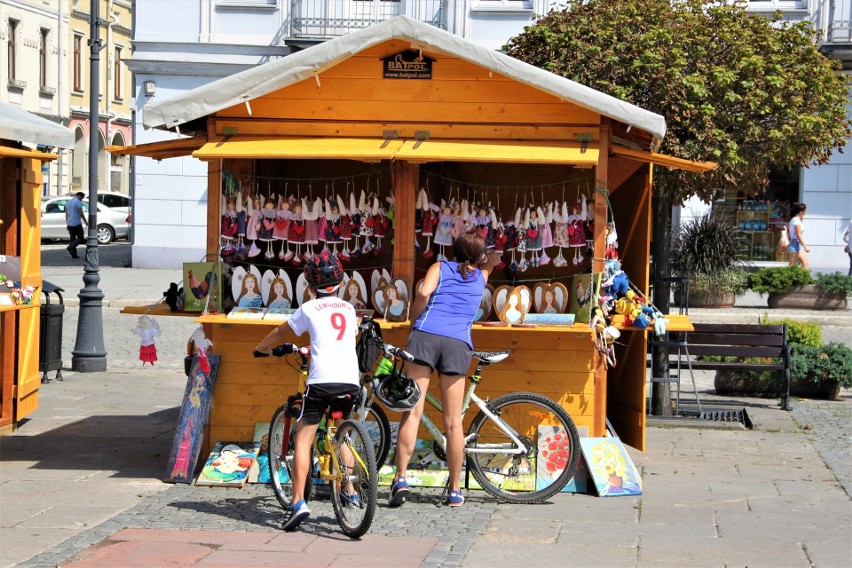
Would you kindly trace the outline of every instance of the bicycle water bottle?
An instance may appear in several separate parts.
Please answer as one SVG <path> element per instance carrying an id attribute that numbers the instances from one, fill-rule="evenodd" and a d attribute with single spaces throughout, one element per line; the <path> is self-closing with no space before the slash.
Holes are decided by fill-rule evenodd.
<path id="1" fill-rule="evenodd" d="M 375 375 L 388 375 L 392 373 L 394 369 L 394 364 L 392 360 L 387 357 L 382 357 L 380 361 L 377 369 Z"/>

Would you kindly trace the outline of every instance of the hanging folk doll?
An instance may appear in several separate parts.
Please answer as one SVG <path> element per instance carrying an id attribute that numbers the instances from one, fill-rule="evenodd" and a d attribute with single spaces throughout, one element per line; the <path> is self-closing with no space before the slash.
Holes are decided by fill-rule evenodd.
<path id="1" fill-rule="evenodd" d="M 160 336 L 161 333 L 159 325 L 154 319 L 146 315 L 144 315 L 138 318 L 136 327 L 131 332 L 141 340 L 139 359 L 143 362 L 143 366 L 147 363 L 153 364 L 158 360 L 155 343 L 155 338 Z"/>

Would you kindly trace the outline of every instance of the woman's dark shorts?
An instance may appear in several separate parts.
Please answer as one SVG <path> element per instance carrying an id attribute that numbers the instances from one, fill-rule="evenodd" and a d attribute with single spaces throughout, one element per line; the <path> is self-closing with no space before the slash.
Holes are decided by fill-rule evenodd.
<path id="1" fill-rule="evenodd" d="M 472 351 L 466 343 L 460 340 L 417 330 L 412 330 L 407 343 L 406 350 L 413 355 L 415 364 L 427 366 L 443 375 L 466 375 L 469 369 L 472 355 Z"/>
<path id="2" fill-rule="evenodd" d="M 360 393 L 360 388 L 350 383 L 323 383 L 312 385 L 308 385 L 303 398 L 302 409 L 299 421 L 309 425 L 319 424 L 326 409 L 330 406 L 332 411 L 338 410 L 343 412 L 343 419 L 349 419 L 354 405 Z M 340 398 L 341 395 L 349 394 L 350 398 Z"/>

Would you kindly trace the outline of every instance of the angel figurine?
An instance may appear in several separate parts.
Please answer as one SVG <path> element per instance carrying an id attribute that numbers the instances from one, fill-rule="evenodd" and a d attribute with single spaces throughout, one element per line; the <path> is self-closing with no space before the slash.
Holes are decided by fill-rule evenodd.
<path id="1" fill-rule="evenodd" d="M 240 259 L 245 259 L 247 254 L 247 249 L 244 240 L 246 236 L 248 221 L 248 215 L 246 209 L 243 204 L 243 196 L 241 191 L 238 191 L 236 197 L 236 205 L 235 209 L 237 213 L 237 242 L 235 248 L 235 256 Z"/>
<path id="2" fill-rule="evenodd" d="M 338 256 L 336 245 L 342 242 L 341 236 L 342 224 L 342 216 L 340 207 L 336 197 L 333 201 L 325 200 L 325 217 L 326 221 L 325 236 L 325 241 L 332 246 L 331 255 Z"/>
<path id="3" fill-rule="evenodd" d="M 353 230 L 351 209 L 347 209 L 344 201 L 339 194 L 335 196 L 340 216 L 340 238 L 343 243 L 343 249 L 337 257 L 343 262 L 350 260 L 351 251 L 349 249 L 349 244 L 353 237 Z"/>
<path id="4" fill-rule="evenodd" d="M 526 209 L 524 223 L 526 234 L 526 247 L 528 251 L 532 253 L 530 259 L 530 265 L 536 268 L 539 264 L 539 256 L 537 253 L 542 250 L 542 242 L 541 225 L 543 224 L 544 214 L 541 208 L 531 205 Z"/>
<path id="5" fill-rule="evenodd" d="M 366 309 L 366 284 L 360 273 L 353 271 L 352 277 L 345 275 L 340 291 L 340 298 L 349 303 L 356 309 Z"/>
<path id="6" fill-rule="evenodd" d="M 305 222 L 302 216 L 303 208 L 302 204 L 304 200 L 297 199 L 293 204 L 290 216 L 290 225 L 288 229 L 288 243 L 294 243 L 296 248 L 295 253 L 291 258 L 292 262 L 295 266 L 299 266 L 302 262 L 301 257 L 301 244 L 305 242 L 305 233 L 306 231 Z M 285 256 L 289 255 L 291 252 L 288 246 L 288 251 Z"/>
<path id="7" fill-rule="evenodd" d="M 289 249 L 286 244 L 289 236 L 289 230 L 292 217 L 290 199 L 285 198 L 283 195 L 279 195 L 278 202 L 278 210 L 273 231 L 274 238 L 280 241 L 281 246 L 277 257 L 284 262 L 291 260 L 294 254 Z"/>
<path id="8" fill-rule="evenodd" d="M 247 272 L 243 267 L 238 267 L 234 269 L 231 282 L 232 291 L 232 295 L 237 306 L 244 308 L 258 308 L 263 307 L 263 299 L 261 295 L 261 276 L 259 270 L 252 264 Z"/>
<path id="9" fill-rule="evenodd" d="M 438 221 L 436 214 L 439 209 L 437 206 L 430 202 L 430 199 L 425 190 L 421 188 L 419 195 L 420 204 L 423 212 L 423 219 L 421 231 L 422 235 L 427 237 L 427 243 L 422 256 L 427 259 L 431 258 L 434 254 L 431 247 L 431 242 L 435 227 Z"/>
<path id="10" fill-rule="evenodd" d="M 585 211 L 585 200 L 580 200 L 574 206 L 572 215 L 568 216 L 567 220 L 569 239 L 569 247 L 574 249 L 572 264 L 577 265 L 583 263 L 583 254 L 581 249 L 586 248 L 585 220 L 587 215 Z"/>
<path id="11" fill-rule="evenodd" d="M 302 258 L 307 262 L 314 254 L 314 245 L 319 245 L 319 219 L 322 209 L 322 202 L 319 197 L 314 200 L 312 206 L 308 199 L 302 197 L 302 215 L 305 225 L 305 235 L 306 251 Z"/>
<path id="12" fill-rule="evenodd" d="M 564 313 L 567 307 L 568 299 L 568 290 L 562 283 L 550 283 L 540 282 L 535 285 L 533 291 L 535 312 L 543 314 L 553 314 Z"/>
<path id="13" fill-rule="evenodd" d="M 541 244 L 542 250 L 539 262 L 539 266 L 545 266 L 551 262 L 551 258 L 547 254 L 547 249 L 554 246 L 554 242 L 551 224 L 553 221 L 553 203 L 547 203 L 544 208 L 543 213 L 540 213 L 541 220 L 539 224 L 539 228 L 541 235 Z"/>
<path id="14" fill-rule="evenodd" d="M 515 225 L 517 229 L 517 249 L 521 254 L 521 259 L 516 268 L 522 272 L 527 270 L 529 266 L 529 263 L 526 258 L 527 242 L 527 229 L 529 221 L 528 211 L 523 208 L 517 208 L 515 215 Z M 513 263 L 514 261 L 514 252 L 513 254 Z"/>
<path id="15" fill-rule="evenodd" d="M 359 203 L 360 225 L 360 234 L 365 237 L 365 241 L 361 249 L 361 254 L 367 254 L 373 250 L 375 246 L 370 240 L 370 236 L 374 235 L 374 222 L 373 217 L 378 214 L 378 200 L 368 199 L 363 189 L 360 195 Z"/>
<path id="16" fill-rule="evenodd" d="M 363 219 L 356 199 L 354 191 L 349 194 L 349 207 L 348 211 L 351 218 L 351 231 L 353 243 L 353 246 L 351 250 L 351 256 L 360 256 L 361 252 L 359 242 L 359 238 L 361 234 L 362 223 Z"/>
<path id="17" fill-rule="evenodd" d="M 161 332 L 158 322 L 149 316 L 145 315 L 138 318 L 136 327 L 131 332 L 139 338 L 141 343 L 140 347 L 139 358 L 143 363 L 143 368 L 146 363 L 154 364 L 157 360 L 157 353 L 155 343 L 155 338 L 160 336 Z"/>
<path id="18" fill-rule="evenodd" d="M 558 255 L 552 260 L 555 267 L 563 267 L 567 266 L 567 261 L 563 255 L 563 248 L 570 246 L 568 222 L 569 217 L 567 205 L 564 201 L 560 205 L 557 201 L 554 208 L 552 217 L 554 222 L 554 228 L 553 232 L 554 236 L 553 242 L 554 246 L 558 247 Z"/>
<path id="19" fill-rule="evenodd" d="M 220 252 L 223 257 L 232 255 L 236 252 L 234 242 L 238 229 L 238 214 L 236 210 L 236 202 L 235 198 L 231 197 L 226 198 L 223 193 L 222 200 L 225 206 L 221 219 L 221 242 Z"/>
<path id="20" fill-rule="evenodd" d="M 293 291 L 289 276 L 282 269 L 276 275 L 272 270 L 268 270 L 263 274 L 262 287 L 262 292 L 266 307 L 270 310 L 285 310 L 291 308 Z"/>
<path id="21" fill-rule="evenodd" d="M 384 239 L 391 224 L 390 218 L 387 215 L 387 209 L 380 205 L 379 197 L 375 195 L 373 209 L 374 213 L 373 218 L 373 227 L 376 238 L 376 246 L 373 254 L 377 256 L 382 253 Z M 392 203 L 392 198 L 388 196 L 388 200 Z"/>
<path id="22" fill-rule="evenodd" d="M 440 212 L 437 217 L 438 222 L 435 228 L 434 242 L 439 246 L 439 253 L 437 259 L 439 262 L 446 259 L 445 250 L 445 246 L 452 246 L 453 242 L 453 224 L 454 216 L 451 207 L 442 199 Z"/>

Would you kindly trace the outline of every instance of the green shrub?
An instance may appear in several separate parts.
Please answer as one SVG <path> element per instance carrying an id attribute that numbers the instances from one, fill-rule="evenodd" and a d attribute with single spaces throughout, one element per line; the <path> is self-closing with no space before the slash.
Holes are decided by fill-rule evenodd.
<path id="1" fill-rule="evenodd" d="M 816 285 L 821 289 L 827 292 L 831 292 L 844 293 L 848 295 L 852 294 L 852 276 L 846 275 L 839 272 L 818 274 L 816 281 Z"/>
<path id="2" fill-rule="evenodd" d="M 736 295 L 740 295 L 748 289 L 749 278 L 745 270 L 734 268 L 728 268 L 717 271 L 711 275 L 699 272 L 693 273 L 690 278 L 690 293 L 724 293 L 731 292 Z"/>
<path id="3" fill-rule="evenodd" d="M 791 345 L 791 376 L 800 380 L 810 380 L 817 383 L 825 381 L 839 381 L 842 387 L 847 388 L 852 387 L 852 349 L 844 344 L 834 342 L 820 346 L 814 346 L 795 344 Z"/>
<path id="4" fill-rule="evenodd" d="M 821 324 L 814 322 L 803 322 L 790 319 L 776 320 L 769 320 L 766 313 L 760 319 L 760 325 L 787 325 L 787 340 L 790 345 L 794 343 L 817 347 L 823 344 Z"/>
<path id="5" fill-rule="evenodd" d="M 749 288 L 758 293 L 770 293 L 785 292 L 797 287 L 816 283 L 808 270 L 798 265 L 790 266 L 763 268 L 750 275 L 749 280 Z"/>

